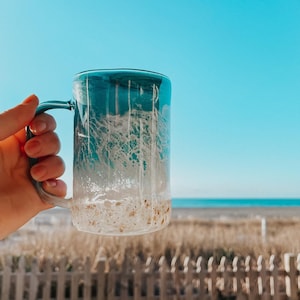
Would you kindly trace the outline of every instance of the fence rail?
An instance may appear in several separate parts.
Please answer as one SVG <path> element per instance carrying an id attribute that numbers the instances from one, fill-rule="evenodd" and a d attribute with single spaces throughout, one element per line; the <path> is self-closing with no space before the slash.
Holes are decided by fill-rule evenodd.
<path id="1" fill-rule="evenodd" d="M 124 260 L 121 266 L 115 260 L 102 258 L 93 264 L 88 257 L 84 261 L 77 259 L 71 262 L 65 257 L 56 262 L 46 259 L 29 258 L 24 256 L 18 258 L 7 256 L 0 258 L 0 299 L 7 300 L 11 299 L 22 300 L 27 299 L 34 300 L 38 299 L 47 300 L 53 299 L 116 300 L 178 300 L 243 299 L 255 300 L 259 299 L 268 300 L 299 299 L 300 281 L 300 255 L 285 254 L 282 261 L 279 257 L 271 256 L 267 261 L 261 256 L 256 261 L 249 256 L 244 259 L 236 257 L 231 261 L 223 257 L 218 264 L 213 256 L 207 260 L 200 257 L 195 261 L 187 257 L 182 261 L 174 257 L 169 264 L 164 256 L 157 261 L 149 257 L 144 263 L 138 258 Z"/>

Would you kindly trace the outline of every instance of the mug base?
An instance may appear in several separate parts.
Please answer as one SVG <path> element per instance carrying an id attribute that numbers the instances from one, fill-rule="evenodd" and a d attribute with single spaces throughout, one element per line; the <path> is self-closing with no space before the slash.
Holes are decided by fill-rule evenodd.
<path id="1" fill-rule="evenodd" d="M 151 200 L 153 201 L 144 200 L 139 202 L 110 200 L 106 199 L 107 200 L 96 201 L 92 203 L 78 204 L 75 205 L 71 208 L 73 224 L 78 230 L 101 235 L 114 236 L 121 236 L 140 235 L 157 231 L 163 229 L 170 223 L 171 215 L 171 200 Z"/>
<path id="2" fill-rule="evenodd" d="M 168 222 L 162 226 L 147 228 L 138 229 L 133 231 L 122 231 L 118 230 L 116 231 L 114 227 L 112 230 L 100 231 L 101 232 L 98 231 L 90 230 L 90 228 L 82 227 L 74 224 L 77 230 L 84 232 L 100 235 L 105 236 L 135 236 L 147 234 L 159 231 L 165 228 L 169 225 L 169 222 Z"/>

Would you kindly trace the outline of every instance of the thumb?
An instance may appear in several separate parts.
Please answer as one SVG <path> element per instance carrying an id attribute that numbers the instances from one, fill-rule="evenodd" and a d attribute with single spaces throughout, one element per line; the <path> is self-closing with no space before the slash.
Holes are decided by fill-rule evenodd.
<path id="1" fill-rule="evenodd" d="M 35 112 L 39 102 L 37 96 L 32 95 L 27 98 L 20 104 L 13 108 L 0 114 L 0 141 L 5 139 L 10 136 L 16 133 L 30 123 L 30 121 L 34 118 Z"/>

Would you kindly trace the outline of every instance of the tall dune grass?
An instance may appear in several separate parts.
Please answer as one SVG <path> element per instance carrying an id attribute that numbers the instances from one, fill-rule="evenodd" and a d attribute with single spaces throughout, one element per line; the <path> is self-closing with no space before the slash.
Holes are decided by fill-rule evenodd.
<path id="1" fill-rule="evenodd" d="M 257 219 L 234 219 L 232 220 L 173 220 L 169 226 L 163 230 L 150 234 L 131 237 L 106 237 L 77 231 L 71 226 L 62 225 L 35 228 L 21 230 L 12 238 L 6 242 L 7 246 L 0 245 L 0 257 L 9 254 L 15 256 L 24 255 L 42 258 L 47 257 L 55 261 L 66 255 L 71 260 L 89 256 L 93 261 L 97 261 L 100 257 L 114 258 L 121 264 L 125 255 L 138 256 L 143 260 L 150 256 L 157 258 L 164 255 L 169 261 L 175 256 L 181 258 L 188 256 L 194 259 L 200 256 L 207 258 L 214 255 L 218 261 L 223 255 L 231 259 L 235 256 L 244 257 L 250 255 L 256 258 L 260 255 L 268 256 L 275 254 L 280 256 L 284 253 L 289 252 L 298 253 L 300 249 L 300 219 L 267 219 L 267 236 L 263 238 L 261 230 L 261 221 Z"/>

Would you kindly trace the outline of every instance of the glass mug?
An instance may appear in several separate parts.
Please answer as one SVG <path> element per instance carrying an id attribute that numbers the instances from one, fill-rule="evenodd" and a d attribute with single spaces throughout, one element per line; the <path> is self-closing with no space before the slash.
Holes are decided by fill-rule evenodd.
<path id="1" fill-rule="evenodd" d="M 49 194 L 42 189 L 41 183 L 33 181 L 42 199 L 56 206 L 66 207 L 71 210 L 72 221 L 76 228 L 83 231 L 106 235 L 133 235 L 156 231 L 163 228 L 169 223 L 171 214 L 170 179 L 170 106 L 171 84 L 167 77 L 159 73 L 142 70 L 128 69 L 110 69 L 86 71 L 76 74 L 73 83 L 73 99 L 67 102 L 59 101 L 49 101 L 41 103 L 37 109 L 36 115 L 49 109 L 60 108 L 74 110 L 73 198 L 69 199 L 63 199 Z M 27 138 L 34 136 L 27 127 Z M 30 159 L 31 166 L 35 163 L 35 159 Z"/>

